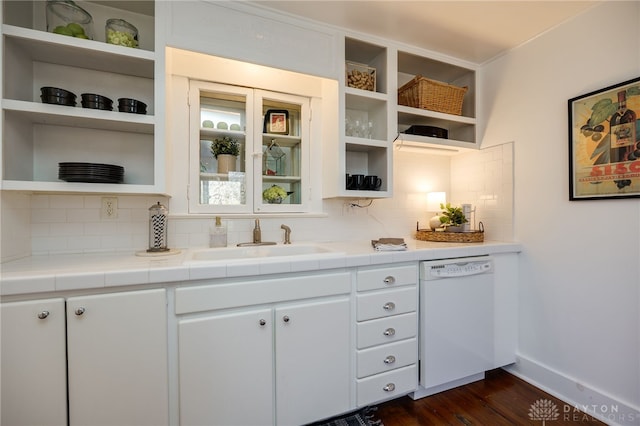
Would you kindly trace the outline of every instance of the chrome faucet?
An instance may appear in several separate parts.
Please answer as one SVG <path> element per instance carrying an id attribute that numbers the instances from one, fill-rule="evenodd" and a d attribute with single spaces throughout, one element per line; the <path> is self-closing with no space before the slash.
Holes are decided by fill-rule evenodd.
<path id="1" fill-rule="evenodd" d="M 285 232 L 284 239 L 284 244 L 291 244 L 290 238 L 291 232 L 291 228 L 286 225 L 282 224 L 281 227 Z"/>

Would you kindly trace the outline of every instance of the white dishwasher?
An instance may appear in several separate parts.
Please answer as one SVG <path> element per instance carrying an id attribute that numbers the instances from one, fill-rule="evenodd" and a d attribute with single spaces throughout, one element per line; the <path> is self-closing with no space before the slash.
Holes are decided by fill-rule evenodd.
<path id="1" fill-rule="evenodd" d="M 485 378 L 484 372 L 494 367 L 494 270 L 493 259 L 489 256 L 470 257 L 421 262 L 420 267 L 419 310 L 420 314 L 419 329 L 419 388 L 412 394 L 413 400 Z"/>

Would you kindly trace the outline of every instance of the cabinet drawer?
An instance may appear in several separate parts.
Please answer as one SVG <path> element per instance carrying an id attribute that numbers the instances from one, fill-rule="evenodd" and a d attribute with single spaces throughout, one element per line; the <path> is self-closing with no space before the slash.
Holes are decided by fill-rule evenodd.
<path id="1" fill-rule="evenodd" d="M 418 277 L 417 265 L 408 265 L 406 266 L 390 267 L 371 269 L 359 270 L 357 273 L 357 290 L 362 291 L 403 286 L 403 285 L 416 284 Z"/>
<path id="2" fill-rule="evenodd" d="M 402 396 L 413 391 L 417 388 L 417 369 L 416 364 L 388 372 L 357 380 L 357 405 L 360 407 L 376 402 L 397 397 Z"/>
<path id="3" fill-rule="evenodd" d="M 357 377 L 361 378 L 417 363 L 417 339 L 411 339 L 358 351 L 357 354 Z"/>
<path id="4" fill-rule="evenodd" d="M 411 286 L 392 290 L 372 293 L 357 294 L 357 321 L 362 321 L 370 319 L 379 318 L 400 314 L 417 311 L 417 293 L 416 286 Z"/>
<path id="5" fill-rule="evenodd" d="M 175 314 L 180 314 L 270 303 L 292 300 L 344 294 L 351 292 L 351 280 L 350 273 L 337 273 L 261 280 L 233 283 L 226 283 L 178 288 L 175 292 Z"/>
<path id="6" fill-rule="evenodd" d="M 417 332 L 417 317 L 415 312 L 411 313 L 368 321 L 357 324 L 357 337 L 358 349 L 369 347 L 415 337 Z"/>

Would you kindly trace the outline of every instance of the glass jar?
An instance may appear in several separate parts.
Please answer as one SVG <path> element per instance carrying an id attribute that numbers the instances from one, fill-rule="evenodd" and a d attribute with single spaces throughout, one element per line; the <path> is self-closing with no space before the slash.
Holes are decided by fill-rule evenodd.
<path id="1" fill-rule="evenodd" d="M 71 0 L 48 0 L 46 6 L 46 17 L 47 31 L 49 32 L 85 39 L 93 39 L 93 20 L 90 14 Z"/>
<path id="2" fill-rule="evenodd" d="M 120 19 L 110 19 L 106 21 L 105 34 L 105 41 L 110 44 L 118 45 L 135 48 L 138 48 L 138 31 L 136 27 L 124 20 Z"/>

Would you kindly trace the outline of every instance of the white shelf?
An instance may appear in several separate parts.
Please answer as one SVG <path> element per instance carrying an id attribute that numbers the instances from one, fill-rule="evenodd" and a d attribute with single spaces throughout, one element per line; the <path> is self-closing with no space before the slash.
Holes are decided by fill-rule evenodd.
<path id="1" fill-rule="evenodd" d="M 158 189 L 153 185 L 119 184 L 106 184 L 67 182 L 24 181 L 8 180 L 3 180 L 1 190 L 10 190 L 34 192 L 82 193 L 95 193 L 118 194 L 159 194 Z"/>
<path id="2" fill-rule="evenodd" d="M 416 108 L 400 105 L 398 105 L 397 108 L 399 115 L 402 115 L 418 117 L 430 118 L 437 120 L 448 122 L 465 124 L 472 125 L 476 125 L 476 119 L 471 117 L 460 116 L 452 114 L 448 114 L 439 112 Z"/>
<path id="3" fill-rule="evenodd" d="M 33 61 L 97 70 L 114 73 L 149 78 L 154 78 L 154 64 L 156 56 L 154 52 L 104 43 L 92 40 L 87 40 L 4 24 L 2 28 L 5 39 L 5 44 L 9 43 Z"/>
<path id="4" fill-rule="evenodd" d="M 3 99 L 3 110 L 12 112 L 26 119 L 34 124 L 43 124 L 116 131 L 149 134 L 153 134 L 155 120 L 154 116 L 82 108 L 15 100 Z"/>

